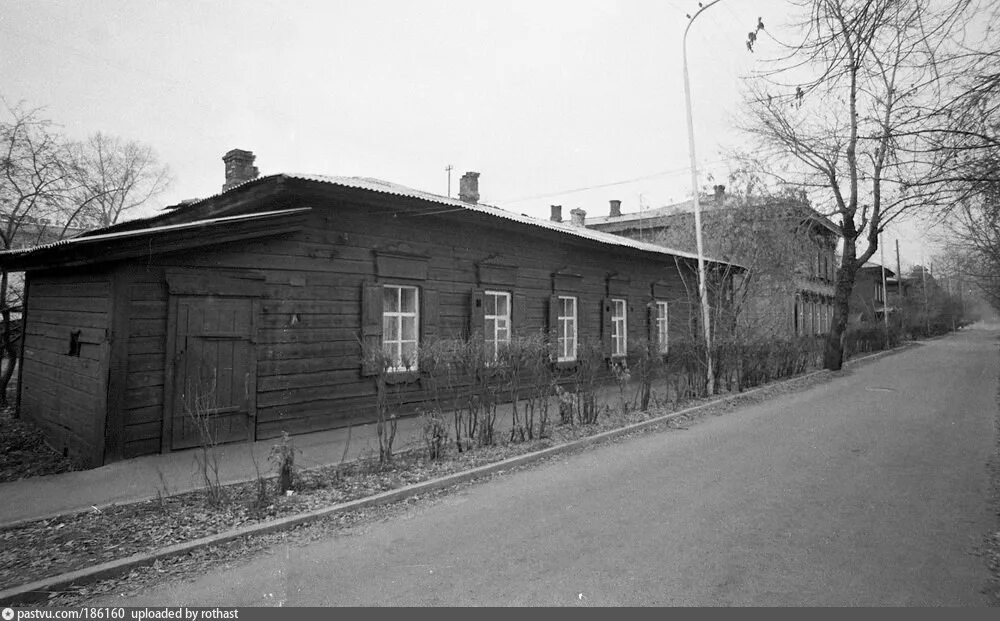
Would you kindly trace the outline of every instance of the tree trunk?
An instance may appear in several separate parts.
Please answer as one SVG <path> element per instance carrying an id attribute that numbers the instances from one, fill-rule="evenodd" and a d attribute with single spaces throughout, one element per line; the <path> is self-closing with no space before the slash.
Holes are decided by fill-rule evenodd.
<path id="1" fill-rule="evenodd" d="M 7 398 L 7 390 L 17 359 L 13 348 L 11 318 L 10 310 L 7 303 L 8 275 L 5 269 L 0 275 L 0 317 L 2 317 L 0 340 L 0 386 L 0 408 L 5 408 L 9 406 L 9 402 Z"/>
<path id="2" fill-rule="evenodd" d="M 0 408 L 4 408 L 10 405 L 7 395 L 7 391 L 18 361 L 18 357 L 13 347 L 9 346 L 5 342 L 0 353 L 0 361 L 5 365 L 0 376 Z M 19 413 L 15 411 L 12 415 L 16 418 L 19 417 Z M 7 336 L 3 340 L 8 341 Z"/>
<path id="3" fill-rule="evenodd" d="M 825 369 L 836 371 L 841 369 L 844 361 L 843 337 L 847 329 L 850 312 L 849 302 L 858 268 L 855 257 L 856 249 L 854 242 L 845 241 L 844 256 L 840 267 L 837 272 L 834 299 L 834 315 L 831 327 L 826 339 L 823 365 Z"/>

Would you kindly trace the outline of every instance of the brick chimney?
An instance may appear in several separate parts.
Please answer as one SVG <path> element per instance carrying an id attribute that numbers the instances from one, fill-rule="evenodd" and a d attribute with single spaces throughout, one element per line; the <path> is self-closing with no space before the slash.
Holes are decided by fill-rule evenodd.
<path id="1" fill-rule="evenodd" d="M 571 219 L 571 223 L 576 226 L 585 227 L 586 211 L 582 209 L 576 208 L 570 211 Z"/>
<path id="2" fill-rule="evenodd" d="M 556 222 L 562 222 L 562 205 L 551 205 L 551 211 L 550 220 Z"/>
<path id="3" fill-rule="evenodd" d="M 225 182 L 222 188 L 223 192 L 242 183 L 249 181 L 258 177 L 259 173 L 258 168 L 252 165 L 255 159 L 255 155 L 250 151 L 238 149 L 233 149 L 226 153 L 222 158 L 225 164 Z"/>
<path id="4" fill-rule="evenodd" d="M 460 200 L 467 203 L 476 204 L 479 202 L 480 196 L 478 188 L 478 179 L 481 173 L 469 171 L 465 173 L 460 180 L 459 196 Z"/>
<path id="5" fill-rule="evenodd" d="M 621 201 L 612 199 L 610 202 L 610 210 L 609 217 L 621 217 Z"/>
<path id="6" fill-rule="evenodd" d="M 724 202 L 725 196 L 725 191 L 726 185 L 713 185 L 714 193 L 714 198 L 715 202 L 720 203 Z"/>

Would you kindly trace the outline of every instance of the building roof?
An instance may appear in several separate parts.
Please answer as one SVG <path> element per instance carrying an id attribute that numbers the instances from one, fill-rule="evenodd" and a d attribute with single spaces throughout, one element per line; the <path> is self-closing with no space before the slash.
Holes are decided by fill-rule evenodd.
<path id="1" fill-rule="evenodd" d="M 660 245 L 633 240 L 616 235 L 594 230 L 564 222 L 556 222 L 507 211 L 493 206 L 479 203 L 473 204 L 410 188 L 397 184 L 369 177 L 344 177 L 298 174 L 280 175 L 289 178 L 316 182 L 424 200 L 451 207 L 456 211 L 465 210 L 562 233 L 608 245 L 628 248 L 661 254 L 697 259 L 696 254 L 674 249 L 666 248 Z M 707 261 L 736 265 L 731 262 L 717 260 L 705 257 Z"/>
<path id="2" fill-rule="evenodd" d="M 95 239 L 110 240 L 115 236 L 128 232 L 124 237 L 139 235 L 153 235 L 187 224 L 194 226 L 202 225 L 209 221 L 203 218 L 185 223 L 185 216 L 198 218 L 198 214 L 222 198 L 246 191 L 251 187 L 288 180 L 301 181 L 361 191 L 416 199 L 444 207 L 430 213 L 473 212 L 525 225 L 556 232 L 609 246 L 697 260 L 696 254 L 627 238 L 562 222 L 540 219 L 511 212 L 486 204 L 470 204 L 454 198 L 445 197 L 374 178 L 318 175 L 295 173 L 281 173 L 251 180 L 207 198 L 180 204 L 170 211 L 145 218 L 127 221 L 106 228 L 88 232 L 70 241 L 80 244 L 87 243 L 79 240 Z M 706 261 L 743 268 L 739 264 L 705 257 Z M 5 264 L 8 253 L 0 253 L 0 265 Z M 26 252 L 41 251 L 53 245 L 46 245 Z M 288 210 L 282 212 L 266 212 L 270 215 L 292 212 Z"/>
<path id="3" fill-rule="evenodd" d="M 10 270 L 39 269 L 49 266 L 64 266 L 93 262 L 95 255 L 100 261 L 115 260 L 150 253 L 164 252 L 206 246 L 238 239 L 272 236 L 300 228 L 300 224 L 288 221 L 290 217 L 307 213 L 312 210 L 308 207 L 194 220 L 182 223 L 108 232 L 97 231 L 29 248 L 0 251 L 0 265 Z M 191 235 L 196 230 L 199 235 Z"/>
<path id="4" fill-rule="evenodd" d="M 655 219 L 674 217 L 693 213 L 694 203 L 692 198 L 687 200 L 660 207 L 634 212 L 623 213 L 619 216 L 605 216 L 587 217 L 587 225 L 600 225 L 636 222 Z M 808 218 L 835 234 L 840 235 L 840 229 L 829 219 L 802 202 L 788 200 L 787 204 L 800 206 Z M 721 203 L 712 195 L 701 196 L 700 205 L 702 213 L 708 212 L 719 211 L 726 208 L 726 202 Z"/>
<path id="5" fill-rule="evenodd" d="M 883 265 L 873 262 L 869 261 L 862 265 L 861 270 L 874 271 L 883 269 Z M 894 271 L 888 267 L 884 267 L 885 272 L 887 277 L 896 275 Z"/>

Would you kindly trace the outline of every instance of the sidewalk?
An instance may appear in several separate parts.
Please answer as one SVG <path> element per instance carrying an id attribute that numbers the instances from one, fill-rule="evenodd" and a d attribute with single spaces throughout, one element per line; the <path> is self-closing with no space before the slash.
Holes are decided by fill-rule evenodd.
<path id="1" fill-rule="evenodd" d="M 0 484 L 0 527 L 27 520 L 43 519 L 59 515 L 158 498 L 158 494 L 173 495 L 204 488 L 197 461 L 200 448 L 122 460 L 94 469 L 25 479 Z M 360 457 L 378 457 L 378 444 L 375 423 L 346 428 L 289 436 L 294 447 L 296 467 L 309 468 L 352 461 Z M 219 479 L 223 485 L 256 479 L 256 471 L 247 442 L 221 445 L 216 448 L 220 468 Z M 421 446 L 421 417 L 411 416 L 399 419 L 393 453 Z M 273 475 L 273 468 L 267 457 L 279 438 L 254 442 L 253 454 L 262 474 Z M 511 431 L 510 404 L 499 405 L 495 428 L 499 438 Z M 616 395 L 611 388 L 606 387 L 598 392 L 598 400 L 604 402 Z M 550 406 L 550 417 L 558 418 L 558 406 L 553 402 Z"/>
<path id="2" fill-rule="evenodd" d="M 0 527 L 16 522 L 50 517 L 55 515 L 156 498 L 158 492 L 172 495 L 202 488 L 196 457 L 201 449 L 190 449 L 163 454 L 152 455 L 119 461 L 94 469 L 40 477 L 34 477 L 0 484 Z M 370 455 L 378 456 L 378 442 L 374 423 L 352 427 L 348 446 L 348 428 L 290 436 L 296 452 L 296 466 L 306 468 L 339 463 L 347 446 L 346 461 Z M 217 446 L 221 482 L 225 484 L 255 479 L 256 472 L 247 442 Z M 393 449 L 397 452 L 420 443 L 420 417 L 407 417 L 399 421 Z M 254 442 L 253 453 L 262 473 L 271 474 L 273 469 L 268 460 L 269 452 L 278 439 Z"/>

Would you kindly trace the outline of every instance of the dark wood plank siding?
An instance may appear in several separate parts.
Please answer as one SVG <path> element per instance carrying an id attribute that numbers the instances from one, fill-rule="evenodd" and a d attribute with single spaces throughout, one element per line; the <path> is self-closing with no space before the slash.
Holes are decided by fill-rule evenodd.
<path id="1" fill-rule="evenodd" d="M 27 308 L 21 395 L 21 413 L 44 429 L 48 442 L 57 450 L 64 452 L 88 466 L 100 465 L 103 460 L 111 303 L 111 276 L 107 271 L 63 275 L 29 274 L 30 287 Z"/>
<path id="2" fill-rule="evenodd" d="M 128 302 L 128 335 L 126 376 L 124 402 L 124 457 L 160 452 L 163 421 L 165 359 L 167 326 L 167 305 L 168 295 L 162 267 L 150 265 L 134 271 L 130 276 L 126 295 Z"/>

